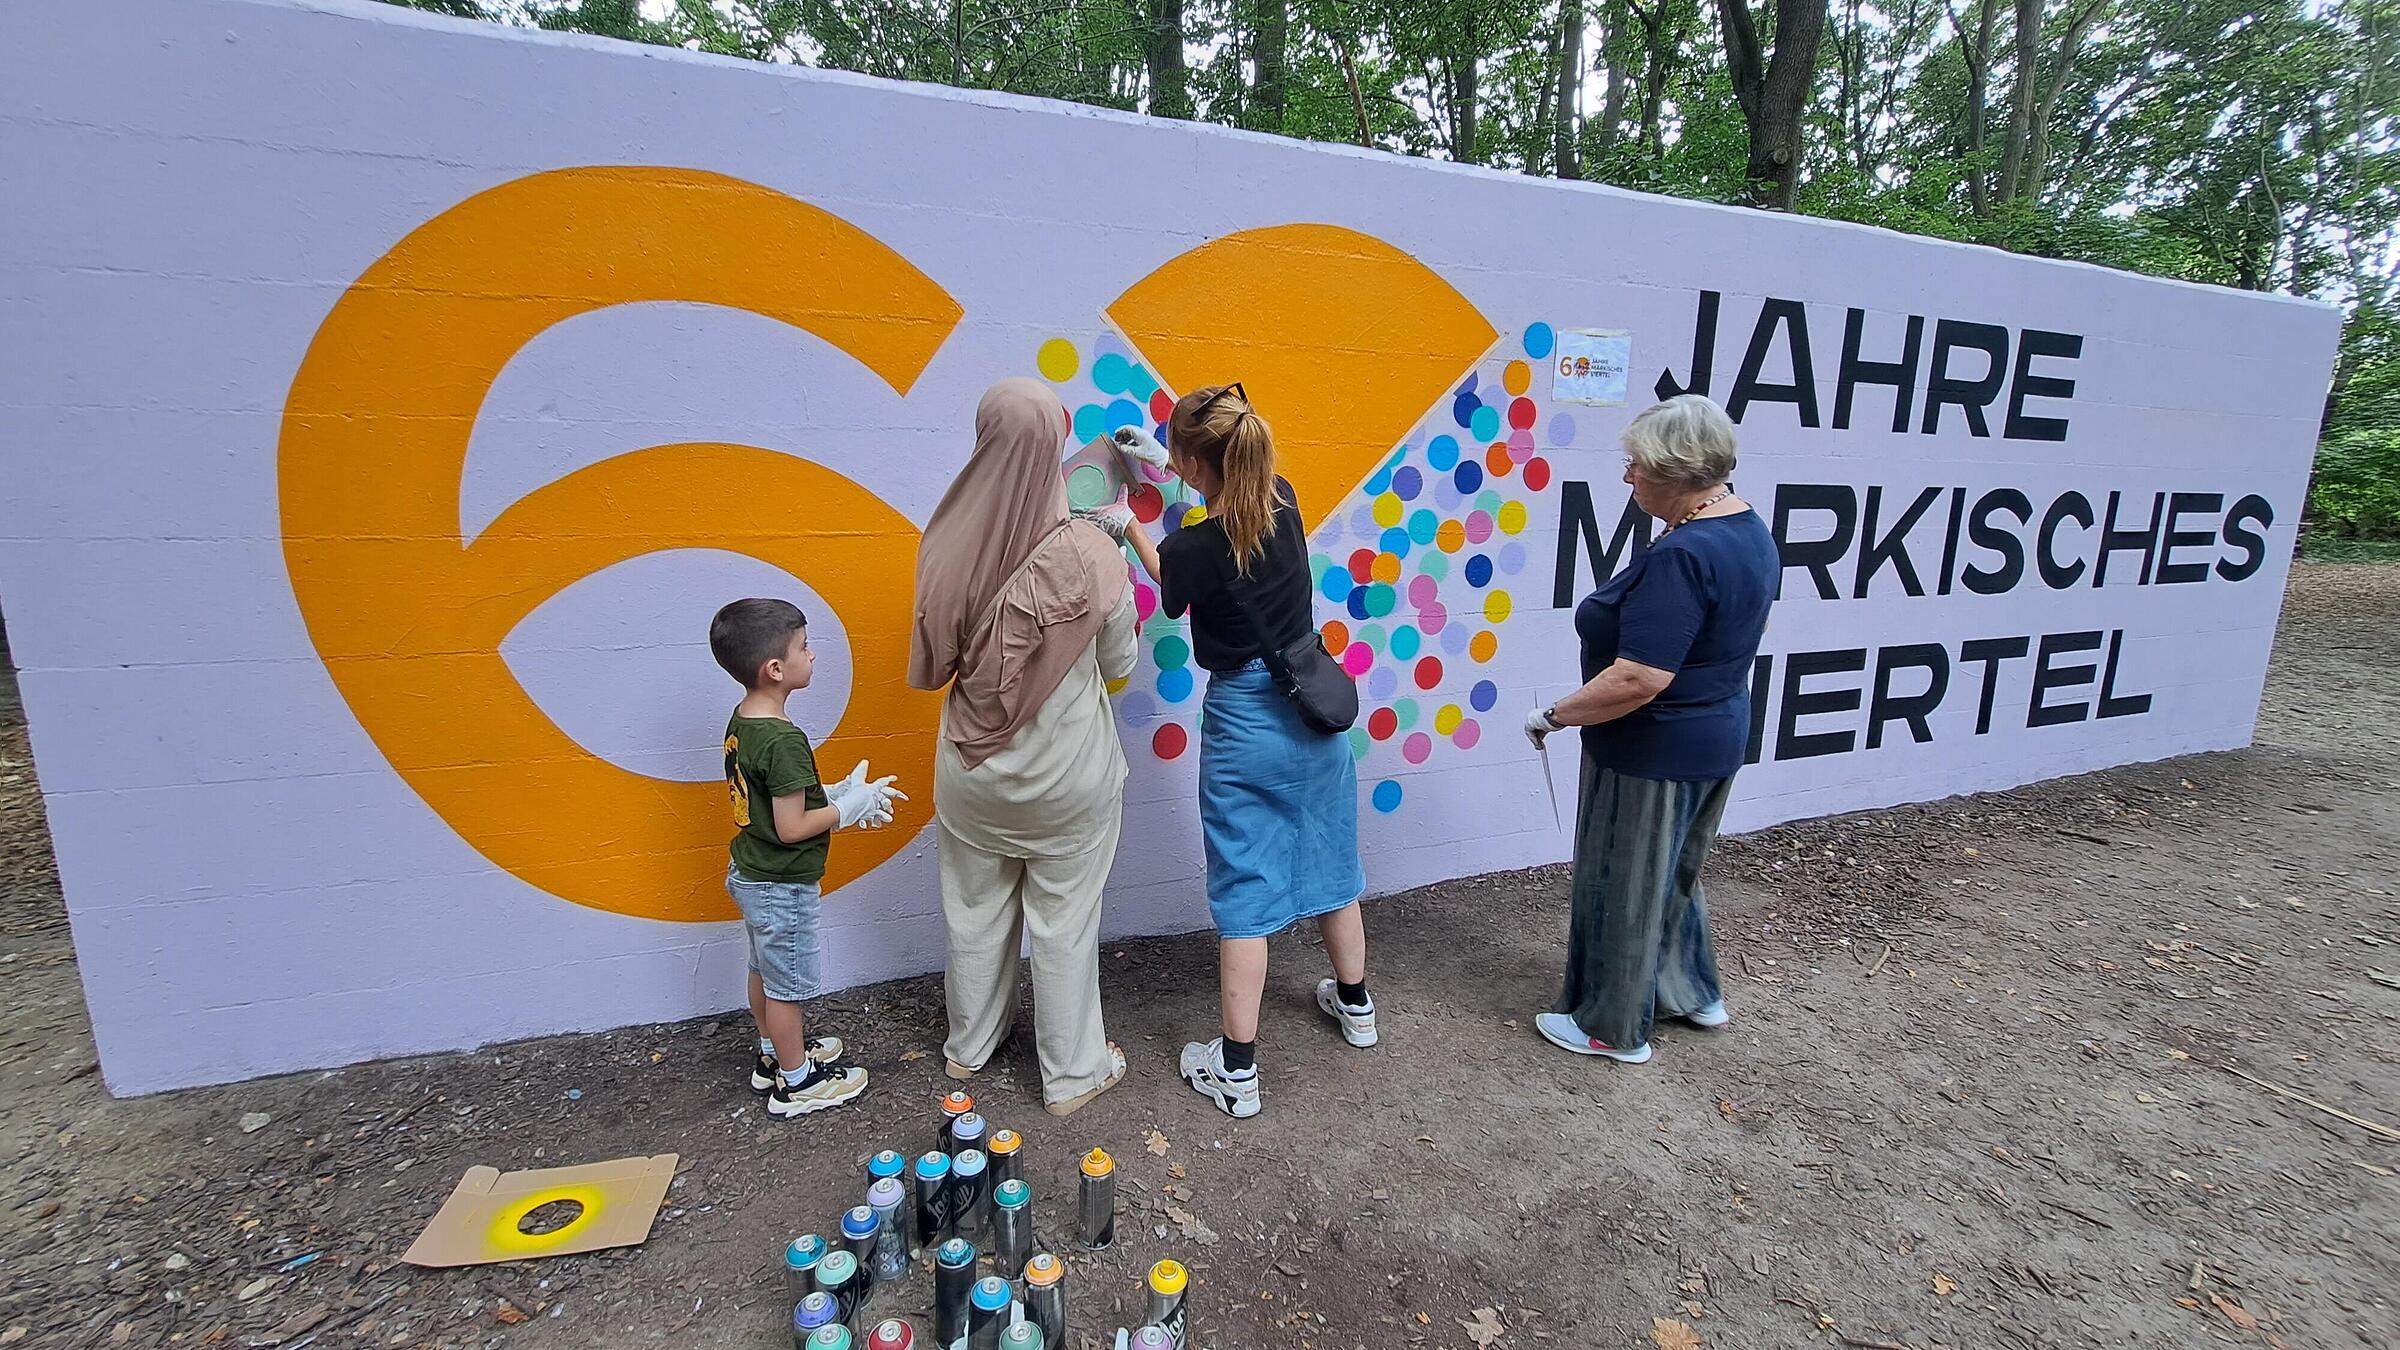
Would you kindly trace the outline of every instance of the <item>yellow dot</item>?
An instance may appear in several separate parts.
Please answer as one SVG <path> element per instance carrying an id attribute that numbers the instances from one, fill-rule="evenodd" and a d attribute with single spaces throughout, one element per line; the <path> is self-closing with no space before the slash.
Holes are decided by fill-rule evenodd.
<path id="1" fill-rule="evenodd" d="M 1487 597 L 1484 608 L 1484 613 L 1487 621 L 1495 624 L 1503 622 L 1509 617 L 1512 607 L 1511 596 L 1505 591 L 1495 590 Z"/>
<path id="2" fill-rule="evenodd" d="M 1372 505 L 1373 518 L 1380 527 L 1389 528 L 1397 525 L 1401 520 L 1404 508 L 1401 499 L 1395 494 L 1387 492 L 1377 496 Z"/>
<path id="3" fill-rule="evenodd" d="M 1198 525 L 1207 519 L 1205 507 L 1195 506 L 1186 511 L 1181 522 L 1186 527 Z"/>
<path id="4" fill-rule="evenodd" d="M 1043 376 L 1054 382 L 1062 382 L 1075 375 L 1079 367 L 1079 356 L 1073 344 L 1063 338 L 1053 338 L 1042 344 L 1037 356 L 1037 367 Z"/>
<path id="5" fill-rule="evenodd" d="M 1456 553 L 1465 544 L 1465 534 L 1462 522 L 1454 519 L 1443 521 L 1437 528 L 1437 545 L 1444 553 Z"/>
<path id="6" fill-rule="evenodd" d="M 1475 634 L 1470 643 L 1470 656 L 1478 663 L 1489 662 L 1496 653 L 1497 640 L 1495 635 L 1487 631 Z"/>
<path id="7" fill-rule="evenodd" d="M 1503 386 L 1511 396 L 1522 396 L 1528 389 L 1530 382 L 1530 371 L 1527 364 L 1520 360 L 1512 360 L 1506 365 L 1503 375 Z"/>
<path id="8" fill-rule="evenodd" d="M 1495 523 L 1502 533 L 1512 535 L 1520 533 L 1527 525 L 1527 509 L 1521 500 L 1511 500 L 1502 504 L 1495 516 Z"/>
<path id="9" fill-rule="evenodd" d="M 1445 704 L 1436 712 L 1433 725 L 1438 735 L 1449 736 L 1457 729 L 1463 718 L 1462 710 L 1456 704 Z"/>
<path id="10" fill-rule="evenodd" d="M 1120 694 L 1129 686 L 1131 676 L 1123 678 L 1104 682 L 1107 695 L 1114 696 Z"/>
<path id="11" fill-rule="evenodd" d="M 1395 554 L 1383 553 L 1376 555 L 1371 565 L 1371 575 L 1375 581 L 1387 584 L 1395 584 L 1399 581 L 1401 573 L 1401 561 Z"/>

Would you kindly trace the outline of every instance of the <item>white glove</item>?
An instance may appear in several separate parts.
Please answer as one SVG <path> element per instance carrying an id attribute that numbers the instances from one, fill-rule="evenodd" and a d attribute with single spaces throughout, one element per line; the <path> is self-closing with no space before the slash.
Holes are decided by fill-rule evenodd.
<path id="1" fill-rule="evenodd" d="M 1115 542 L 1122 544 L 1125 540 L 1126 533 L 1134 518 L 1130 508 L 1120 503 L 1108 507 L 1091 510 L 1078 510 L 1072 513 L 1076 518 L 1087 521 L 1109 535 Z"/>
<path id="2" fill-rule="evenodd" d="M 1122 455 L 1128 462 L 1129 476 L 1141 477 L 1132 467 L 1136 464 L 1145 465 L 1162 473 L 1167 472 L 1169 461 L 1168 453 L 1151 434 L 1137 427 L 1126 427 L 1114 432 L 1114 438 Z"/>
<path id="3" fill-rule="evenodd" d="M 893 815 L 891 803 L 894 798 L 905 800 L 905 796 L 889 785 L 896 781 L 896 776 L 887 776 L 871 781 L 867 779 L 868 765 L 862 759 L 846 778 L 825 788 L 828 803 L 837 810 L 837 830 L 858 827 L 877 828 L 890 822 Z"/>
<path id="4" fill-rule="evenodd" d="M 1547 735 L 1564 729 L 1564 725 L 1555 719 L 1550 706 L 1537 706 L 1526 715 L 1524 726 L 1525 734 L 1535 748 L 1540 749 L 1544 744 Z"/>

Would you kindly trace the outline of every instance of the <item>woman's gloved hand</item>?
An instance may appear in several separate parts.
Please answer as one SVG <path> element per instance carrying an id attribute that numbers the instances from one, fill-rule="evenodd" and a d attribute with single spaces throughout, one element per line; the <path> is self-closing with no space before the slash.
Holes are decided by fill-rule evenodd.
<path id="1" fill-rule="evenodd" d="M 1167 451 L 1151 434 L 1137 427 L 1126 427 L 1114 432 L 1114 439 L 1122 456 L 1127 462 L 1129 475 L 1140 478 L 1132 467 L 1137 464 L 1149 467 L 1163 473 L 1168 470 L 1169 458 Z"/>
<path id="2" fill-rule="evenodd" d="M 1127 531 L 1134 519 L 1131 509 L 1120 503 L 1106 507 L 1088 510 L 1077 510 L 1071 513 L 1077 518 L 1089 522 L 1106 533 L 1118 544 L 1124 543 Z"/>
<path id="3" fill-rule="evenodd" d="M 1535 748 L 1540 749 L 1544 744 L 1547 735 L 1564 729 L 1564 725 L 1554 718 L 1551 705 L 1536 706 L 1526 715 L 1524 729 L 1528 739 Z"/>

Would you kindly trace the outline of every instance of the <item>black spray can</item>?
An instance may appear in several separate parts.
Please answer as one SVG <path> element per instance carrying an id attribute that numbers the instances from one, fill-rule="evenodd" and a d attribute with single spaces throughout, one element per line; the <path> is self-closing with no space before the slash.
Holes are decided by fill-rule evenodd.
<path id="1" fill-rule="evenodd" d="M 947 1237 L 953 1235 L 949 1191 L 951 1159 L 945 1154 L 929 1152 L 919 1157 L 912 1170 L 915 1194 L 914 1231 L 911 1253 L 921 1253 L 934 1247 Z"/>
<path id="2" fill-rule="evenodd" d="M 972 1243 L 953 1237 L 936 1248 L 934 1319 L 936 1345 L 946 1350 L 967 1334 L 970 1293 L 975 1280 L 976 1251 Z"/>
<path id="3" fill-rule="evenodd" d="M 1149 1271 L 1146 1283 L 1147 1295 L 1146 1321 L 1168 1333 L 1174 1350 L 1185 1350 L 1189 1340 L 1187 1306 L 1189 1276 L 1187 1271 L 1179 1262 L 1170 1259 L 1157 1261 Z"/>
<path id="4" fill-rule="evenodd" d="M 1114 1240 L 1116 1185 L 1114 1160 L 1102 1149 L 1095 1147 L 1081 1160 L 1078 1202 L 1077 1241 L 1086 1250 L 1095 1251 L 1107 1248 Z"/>
<path id="5" fill-rule="evenodd" d="M 840 1223 L 840 1247 L 855 1256 L 862 1266 L 866 1264 L 870 1256 L 878 1225 L 876 1213 L 871 1205 L 863 1204 L 854 1207 L 844 1213 Z"/>
<path id="6" fill-rule="evenodd" d="M 828 1254 L 818 1266 L 816 1278 L 820 1290 L 834 1298 L 837 1306 L 837 1322 L 854 1331 L 867 1291 L 866 1279 L 856 1257 L 847 1250 L 838 1250 Z"/>
<path id="7" fill-rule="evenodd" d="M 1057 1257 L 1048 1253 L 1038 1253 L 1027 1261 L 1023 1269 L 1024 1300 L 1027 1319 L 1041 1328 L 1044 1344 L 1056 1347 L 1066 1346 L 1067 1314 L 1064 1265 Z"/>
<path id="8" fill-rule="evenodd" d="M 991 1203 L 990 1242 L 997 1269 L 1005 1273 L 1020 1272 L 1032 1254 L 1033 1226 L 1030 1204 L 1030 1189 L 1024 1181 L 1013 1179 L 994 1186 Z"/>
<path id="9" fill-rule="evenodd" d="M 1023 1138 L 1018 1132 L 1007 1129 L 999 1129 L 992 1132 L 985 1147 L 989 1168 L 989 1183 L 995 1189 L 1004 1182 L 1022 1177 L 1020 1151 L 1023 1145 Z"/>
<path id="10" fill-rule="evenodd" d="M 1018 1321 L 1002 1329 L 998 1341 L 999 1350 L 1044 1350 L 1045 1340 L 1039 1326 L 1029 1321 Z"/>
<path id="11" fill-rule="evenodd" d="M 941 1117 L 933 1147 L 934 1151 L 947 1153 L 951 1151 L 951 1129 L 958 1119 L 972 1112 L 974 1104 L 972 1096 L 962 1089 L 952 1091 L 942 1098 L 940 1104 Z"/>
<path id="12" fill-rule="evenodd" d="M 987 1161 L 983 1152 L 967 1148 L 953 1156 L 949 1196 L 956 1234 L 980 1245 L 987 1245 L 989 1193 L 986 1184 Z"/>
<path id="13" fill-rule="evenodd" d="M 970 1295 L 968 1341 L 969 1350 L 998 1350 L 1001 1329 L 1010 1321 L 1013 1298 L 1010 1282 L 997 1276 L 986 1276 L 975 1284 Z"/>
<path id="14" fill-rule="evenodd" d="M 955 1157 L 958 1153 L 971 1149 L 982 1151 L 985 1147 L 989 1126 L 984 1116 L 974 1112 L 969 1112 L 950 1121 L 948 1128 L 949 1140 L 948 1151 Z"/>
<path id="15" fill-rule="evenodd" d="M 897 1284 L 907 1278 L 910 1259 L 909 1222 L 905 1191 L 897 1177 L 879 1179 L 868 1191 L 868 1201 L 876 1217 L 878 1226 L 868 1261 L 870 1274 L 877 1285 Z"/>

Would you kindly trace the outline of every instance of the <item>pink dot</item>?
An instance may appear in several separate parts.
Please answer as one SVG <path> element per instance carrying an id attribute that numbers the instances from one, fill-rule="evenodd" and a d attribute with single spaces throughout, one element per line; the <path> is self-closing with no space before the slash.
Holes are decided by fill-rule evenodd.
<path id="1" fill-rule="evenodd" d="M 1453 730 L 1452 739 L 1457 748 L 1464 750 L 1471 749 L 1480 741 L 1480 728 L 1478 722 L 1473 719 L 1465 719 Z"/>
<path id="2" fill-rule="evenodd" d="M 1437 600 L 1425 603 L 1419 608 L 1418 625 L 1423 634 L 1431 635 L 1439 633 L 1446 623 L 1447 617 L 1446 607 Z"/>
<path id="3" fill-rule="evenodd" d="M 1522 464 L 1532 457 L 1536 448 L 1534 439 L 1530 430 L 1519 429 L 1513 432 L 1507 440 L 1508 456 L 1513 463 Z"/>
<path id="4" fill-rule="evenodd" d="M 1345 647 L 1340 659 L 1345 670 L 1355 678 L 1366 673 L 1373 661 L 1373 652 L 1365 642 L 1355 642 Z"/>
<path id="5" fill-rule="evenodd" d="M 1432 745 L 1430 737 L 1422 732 L 1412 734 L 1403 742 L 1402 753 L 1405 760 L 1411 764 L 1422 764 L 1430 756 Z"/>
<path id="6" fill-rule="evenodd" d="M 1489 540 L 1493 530 L 1493 521 L 1491 515 L 1484 511 L 1478 510 L 1468 515 L 1464 527 L 1466 537 L 1470 544 L 1479 545 Z"/>
<path id="7" fill-rule="evenodd" d="M 1420 574 L 1409 582 L 1408 596 L 1411 603 L 1421 608 L 1435 601 L 1438 595 L 1438 584 L 1433 577 Z"/>
<path id="8" fill-rule="evenodd" d="M 1157 609 L 1157 593 L 1151 586 L 1136 584 L 1134 595 L 1138 622 L 1146 623 Z"/>

